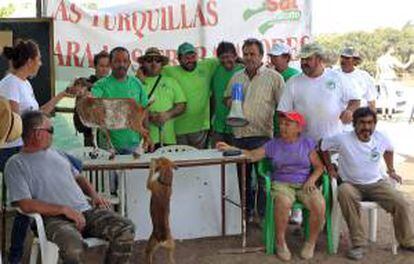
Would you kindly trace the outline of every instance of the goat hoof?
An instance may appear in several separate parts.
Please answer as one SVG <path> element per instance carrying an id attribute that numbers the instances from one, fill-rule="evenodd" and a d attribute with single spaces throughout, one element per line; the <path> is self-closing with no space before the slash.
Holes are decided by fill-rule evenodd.
<path id="1" fill-rule="evenodd" d="M 109 160 L 114 160 L 116 155 L 114 154 L 116 153 L 111 153 L 109 157 Z"/>

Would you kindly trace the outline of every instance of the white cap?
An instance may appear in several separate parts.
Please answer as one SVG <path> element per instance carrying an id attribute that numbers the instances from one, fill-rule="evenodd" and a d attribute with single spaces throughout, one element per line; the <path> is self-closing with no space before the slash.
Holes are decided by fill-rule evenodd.
<path id="1" fill-rule="evenodd" d="M 269 53 L 267 54 L 270 56 L 279 56 L 285 54 L 291 54 L 291 48 L 287 44 L 281 43 L 277 43 L 273 45 Z"/>

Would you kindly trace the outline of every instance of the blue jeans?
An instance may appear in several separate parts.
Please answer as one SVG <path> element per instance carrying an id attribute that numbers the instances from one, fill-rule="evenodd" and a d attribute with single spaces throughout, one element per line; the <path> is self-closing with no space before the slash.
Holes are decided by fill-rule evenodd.
<path id="1" fill-rule="evenodd" d="M 256 191 L 254 186 L 252 186 L 252 170 L 255 169 L 256 175 L 258 175 L 257 166 L 257 162 L 255 163 L 249 163 L 246 167 L 246 203 L 247 213 L 246 217 L 248 219 L 254 215 L 254 209 L 256 204 L 257 211 L 260 217 L 263 218 L 265 211 L 265 204 L 266 200 L 265 194 L 264 181 L 261 177 L 257 177 L 258 186 L 257 191 L 257 202 L 255 205 L 256 197 Z M 248 137 L 244 138 L 238 138 L 234 139 L 235 146 L 241 149 L 250 150 L 256 149 L 264 145 L 264 144 L 271 139 L 267 137 Z M 241 166 L 238 165 L 239 185 L 241 191 Z"/>
<path id="2" fill-rule="evenodd" d="M 8 263 L 14 264 L 16 263 L 20 263 L 23 254 L 24 246 L 27 230 L 32 220 L 28 217 L 19 213 L 18 212 L 15 218 L 12 229 L 11 236 L 11 243 L 9 251 L 10 251 L 8 259 Z M 0 149 L 0 170 L 3 174 L 5 165 L 9 158 L 20 151 L 21 147 L 11 147 L 13 148 Z M 6 193 L 4 177 L 3 178 L 3 194 Z M 3 205 L 5 205 L 5 194 L 3 200 Z"/>

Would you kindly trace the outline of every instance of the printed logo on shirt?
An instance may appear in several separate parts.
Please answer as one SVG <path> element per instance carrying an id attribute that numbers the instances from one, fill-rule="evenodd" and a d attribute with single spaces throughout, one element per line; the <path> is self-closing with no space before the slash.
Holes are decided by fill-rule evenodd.
<path id="1" fill-rule="evenodd" d="M 376 147 L 372 149 L 370 155 L 370 157 L 371 161 L 376 162 L 380 159 L 381 154 L 380 153 L 377 149 Z"/>
<path id="2" fill-rule="evenodd" d="M 331 80 L 328 80 L 326 83 L 326 87 L 330 90 L 334 90 L 336 87 L 336 85 L 335 81 Z"/>

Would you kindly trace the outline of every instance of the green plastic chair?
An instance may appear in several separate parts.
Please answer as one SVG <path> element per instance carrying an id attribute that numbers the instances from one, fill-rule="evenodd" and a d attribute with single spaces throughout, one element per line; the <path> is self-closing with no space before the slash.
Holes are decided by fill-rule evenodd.
<path id="1" fill-rule="evenodd" d="M 265 211 L 265 215 L 263 227 L 263 242 L 265 245 L 265 251 L 268 256 L 276 253 L 275 231 L 274 208 L 274 202 L 271 196 L 271 180 L 270 176 L 273 169 L 271 163 L 268 159 L 263 159 L 258 164 L 258 174 L 265 179 L 266 202 Z M 330 178 L 328 174 L 324 173 L 322 176 L 322 193 L 325 199 L 326 207 L 325 219 L 327 236 L 327 250 L 328 254 L 334 254 L 334 250 L 332 236 L 331 207 L 331 197 Z M 303 220 L 304 227 L 305 239 L 308 240 L 310 232 L 309 215 L 309 210 L 306 209 L 303 204 L 296 200 L 292 205 L 292 209 L 301 209 L 303 213 L 304 222 Z"/>

